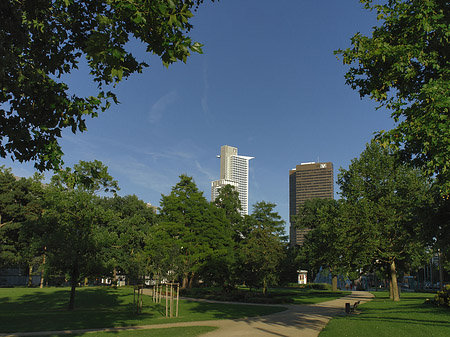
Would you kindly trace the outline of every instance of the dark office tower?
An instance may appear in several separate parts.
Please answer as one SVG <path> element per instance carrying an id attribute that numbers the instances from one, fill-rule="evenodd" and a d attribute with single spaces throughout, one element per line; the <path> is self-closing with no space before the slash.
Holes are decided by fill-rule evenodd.
<path id="1" fill-rule="evenodd" d="M 298 230 L 293 227 L 292 217 L 297 214 L 299 205 L 303 204 L 307 199 L 320 198 L 334 198 L 333 164 L 331 162 L 321 163 L 309 162 L 311 163 L 302 163 L 295 168 L 289 171 L 289 204 L 290 226 L 290 245 L 302 245 L 304 241 L 304 237 L 308 230 L 309 229 Z"/>

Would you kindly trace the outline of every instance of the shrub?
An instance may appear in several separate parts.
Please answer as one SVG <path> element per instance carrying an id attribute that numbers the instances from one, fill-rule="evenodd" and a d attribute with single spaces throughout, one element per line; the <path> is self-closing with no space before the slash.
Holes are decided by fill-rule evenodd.
<path id="1" fill-rule="evenodd" d="M 443 306 L 450 307 L 450 285 L 446 285 L 443 291 L 438 291 L 434 298 L 434 299 L 433 303 L 438 306 Z"/>
<path id="2" fill-rule="evenodd" d="M 314 283 L 302 284 L 292 283 L 288 283 L 288 287 L 295 288 L 306 289 L 325 290 L 331 290 L 332 288 L 333 287 L 329 284 L 325 283 Z"/>
<path id="3" fill-rule="evenodd" d="M 324 290 L 332 291 L 332 286 L 330 284 L 324 283 L 310 283 L 305 286 L 306 289 Z"/>

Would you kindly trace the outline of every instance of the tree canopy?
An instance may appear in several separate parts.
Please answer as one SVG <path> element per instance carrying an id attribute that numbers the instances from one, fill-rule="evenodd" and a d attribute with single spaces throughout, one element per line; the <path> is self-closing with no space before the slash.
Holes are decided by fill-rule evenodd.
<path id="1" fill-rule="evenodd" d="M 110 106 L 111 102 L 118 102 L 110 87 L 134 73 L 140 73 L 148 65 L 134 56 L 127 45 L 130 40 L 137 40 L 145 44 L 147 52 L 158 55 L 165 66 L 179 60 L 185 62 L 192 52 L 202 52 L 200 43 L 192 41 L 187 34 L 193 27 L 189 20 L 193 16 L 192 11 L 204 0 L 155 0 L 151 1 L 99 0 L 4 0 L 0 6 L 0 157 L 10 156 L 20 162 L 34 160 L 38 170 L 59 168 L 63 152 L 58 142 L 64 128 L 69 128 L 73 133 L 86 131 L 86 116 L 95 117 Z M 86 59 L 98 91 L 87 97 L 78 97 L 60 77 L 77 68 L 82 56 Z"/>
<path id="2" fill-rule="evenodd" d="M 36 248 L 30 228 L 34 226 L 41 215 L 43 210 L 42 199 L 43 189 L 38 175 L 28 179 L 15 177 L 10 170 L 0 166 L 0 266 L 32 266 L 36 253 Z"/>
<path id="3" fill-rule="evenodd" d="M 315 272 L 319 272 L 320 268 L 325 270 L 329 270 L 333 278 L 333 291 L 337 291 L 337 275 L 345 275 L 351 270 L 349 266 L 352 262 L 354 257 L 352 253 L 354 240 L 346 234 L 350 227 L 348 222 L 344 218 L 344 207 L 343 203 L 332 199 L 313 199 L 306 200 L 304 204 L 300 206 L 296 218 L 296 228 L 307 228 L 308 232 L 305 237 L 305 241 L 300 250 L 303 259 Z"/>
<path id="4" fill-rule="evenodd" d="M 73 167 L 75 168 L 58 171 L 52 178 L 52 184 L 46 188 L 44 197 L 46 210 L 42 217 L 42 226 L 44 230 L 41 243 L 46 246 L 50 265 L 58 270 L 70 274 L 71 284 L 71 294 L 69 304 L 69 309 L 74 309 L 75 290 L 80 277 L 92 275 L 102 261 L 100 257 L 105 236 L 98 235 L 99 229 L 108 225 L 115 214 L 113 210 L 103 207 L 100 202 L 100 198 L 94 193 L 103 188 L 118 187 L 116 181 L 107 173 L 107 167 L 98 161 L 92 162 L 81 161 Z"/>
<path id="5" fill-rule="evenodd" d="M 279 214 L 274 209 L 276 205 L 269 202 L 261 201 L 253 205 L 253 213 L 245 219 L 248 227 L 245 239 L 242 245 L 242 255 L 243 277 L 247 285 L 255 287 L 261 287 L 265 295 L 269 286 L 277 283 L 279 274 L 281 261 L 285 256 L 285 250 L 284 250 L 286 238 L 284 235 L 284 222 Z"/>
<path id="6" fill-rule="evenodd" d="M 161 211 L 158 224 L 155 228 L 156 233 L 163 232 L 156 236 L 161 239 L 159 251 L 168 247 L 170 251 L 177 254 L 172 256 L 173 260 L 178 259 L 181 263 L 178 267 L 183 279 L 183 287 L 192 286 L 194 281 L 201 275 L 205 275 L 210 279 L 218 279 L 212 274 L 223 273 L 219 268 L 226 257 L 232 244 L 231 239 L 231 229 L 227 228 L 227 224 L 224 220 L 224 212 L 217 213 L 218 209 L 214 205 L 210 204 L 199 190 L 192 178 L 181 174 L 180 180 L 172 189 L 171 193 L 161 198 Z M 208 267 L 216 265 L 215 270 Z"/>
<path id="7" fill-rule="evenodd" d="M 399 164 L 396 158 L 396 153 L 383 148 L 376 141 L 372 141 L 366 148 L 359 158 L 354 159 L 347 170 L 342 169 L 338 177 L 338 183 L 341 188 L 341 195 L 350 206 L 359 212 L 361 220 L 354 223 L 358 230 L 352 233 L 360 244 L 358 248 L 360 254 L 367 257 L 360 267 L 367 269 L 371 264 L 374 269 L 378 265 L 389 265 L 394 300 L 399 300 L 397 289 L 397 268 L 400 261 L 412 263 L 416 257 L 423 255 L 426 242 L 420 237 L 421 229 L 421 223 L 417 215 L 419 208 L 431 203 L 430 185 L 420 170 L 412 168 L 409 164 Z"/>
<path id="8" fill-rule="evenodd" d="M 368 96 L 380 104 L 392 110 L 392 116 L 397 123 L 394 129 L 387 131 L 380 131 L 377 136 L 385 145 L 393 144 L 400 148 L 403 158 L 425 168 L 430 176 L 436 174 L 443 184 L 442 193 L 447 195 L 450 191 L 450 126 L 449 120 L 450 96 L 450 27 L 448 23 L 450 19 L 450 7 L 447 1 L 414 1 L 396 0 L 384 1 L 360 0 L 367 9 L 375 10 L 380 23 L 373 30 L 371 38 L 358 33 L 351 39 L 352 47 L 335 52 L 343 57 L 343 63 L 351 66 L 346 75 L 346 83 L 358 91 L 361 97 Z"/>

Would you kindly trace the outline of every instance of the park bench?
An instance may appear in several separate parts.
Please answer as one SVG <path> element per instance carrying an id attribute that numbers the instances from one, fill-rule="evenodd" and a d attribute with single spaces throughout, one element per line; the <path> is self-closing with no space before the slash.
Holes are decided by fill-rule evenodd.
<path id="1" fill-rule="evenodd" d="M 353 306 L 349 303 L 345 303 L 345 312 L 348 314 L 352 312 L 355 312 L 357 308 L 360 303 L 360 301 L 356 301 L 353 305 Z"/>

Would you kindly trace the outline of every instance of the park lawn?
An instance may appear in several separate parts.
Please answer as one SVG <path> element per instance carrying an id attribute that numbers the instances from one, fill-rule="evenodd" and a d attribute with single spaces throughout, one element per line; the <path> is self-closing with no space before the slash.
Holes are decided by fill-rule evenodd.
<path id="1" fill-rule="evenodd" d="M 70 288 L 0 288 L 0 332 L 16 332 L 65 330 L 95 328 L 120 327 L 155 324 L 221 319 L 233 319 L 265 315 L 285 310 L 285 308 L 279 307 L 208 303 L 180 300 L 179 318 L 165 318 L 165 310 L 164 303 L 156 305 L 148 295 L 143 297 L 144 303 L 143 312 L 137 316 L 133 302 L 133 288 L 125 287 L 114 289 L 107 287 L 85 287 L 76 289 L 75 307 L 73 311 L 66 310 L 70 293 Z"/>
<path id="2" fill-rule="evenodd" d="M 450 336 L 450 308 L 436 307 L 423 302 L 428 298 L 433 298 L 435 294 L 425 293 L 402 293 L 400 302 L 394 302 L 390 300 L 387 292 L 373 292 L 375 299 L 369 302 L 364 303 L 358 307 L 359 314 L 343 316 L 333 318 L 320 334 L 320 337 L 361 336 L 375 336 L 379 337 L 386 336 L 431 336 L 435 337 L 444 336 Z"/>
<path id="3" fill-rule="evenodd" d="M 350 291 L 341 291 L 333 292 L 330 290 L 321 290 L 309 288 L 288 287 L 286 288 L 269 288 L 267 297 L 264 296 L 261 289 L 251 289 L 242 286 L 237 290 L 228 293 L 224 293 L 221 288 L 208 287 L 202 288 L 194 288 L 182 295 L 185 296 L 195 298 L 202 298 L 214 300 L 248 303 L 288 304 L 297 304 L 301 305 L 312 304 L 328 301 L 340 298 L 350 294 Z"/>
<path id="4" fill-rule="evenodd" d="M 149 329 L 135 330 L 137 329 L 118 331 L 91 332 L 72 334 L 55 334 L 47 335 L 47 337 L 76 337 L 80 336 L 87 337 L 111 337 L 112 335 L 115 337 L 181 337 L 195 337 L 217 329 L 219 329 L 215 327 L 203 326 L 194 326 L 190 327 L 183 327 L 163 328 Z"/>
<path id="5" fill-rule="evenodd" d="M 310 304 L 315 304 L 328 301 L 334 300 L 351 294 L 351 291 L 340 291 L 334 292 L 327 290 L 320 290 L 301 288 L 298 289 L 294 288 L 274 288 L 269 291 L 275 296 L 288 296 L 294 299 L 293 304 L 305 305 Z"/>

